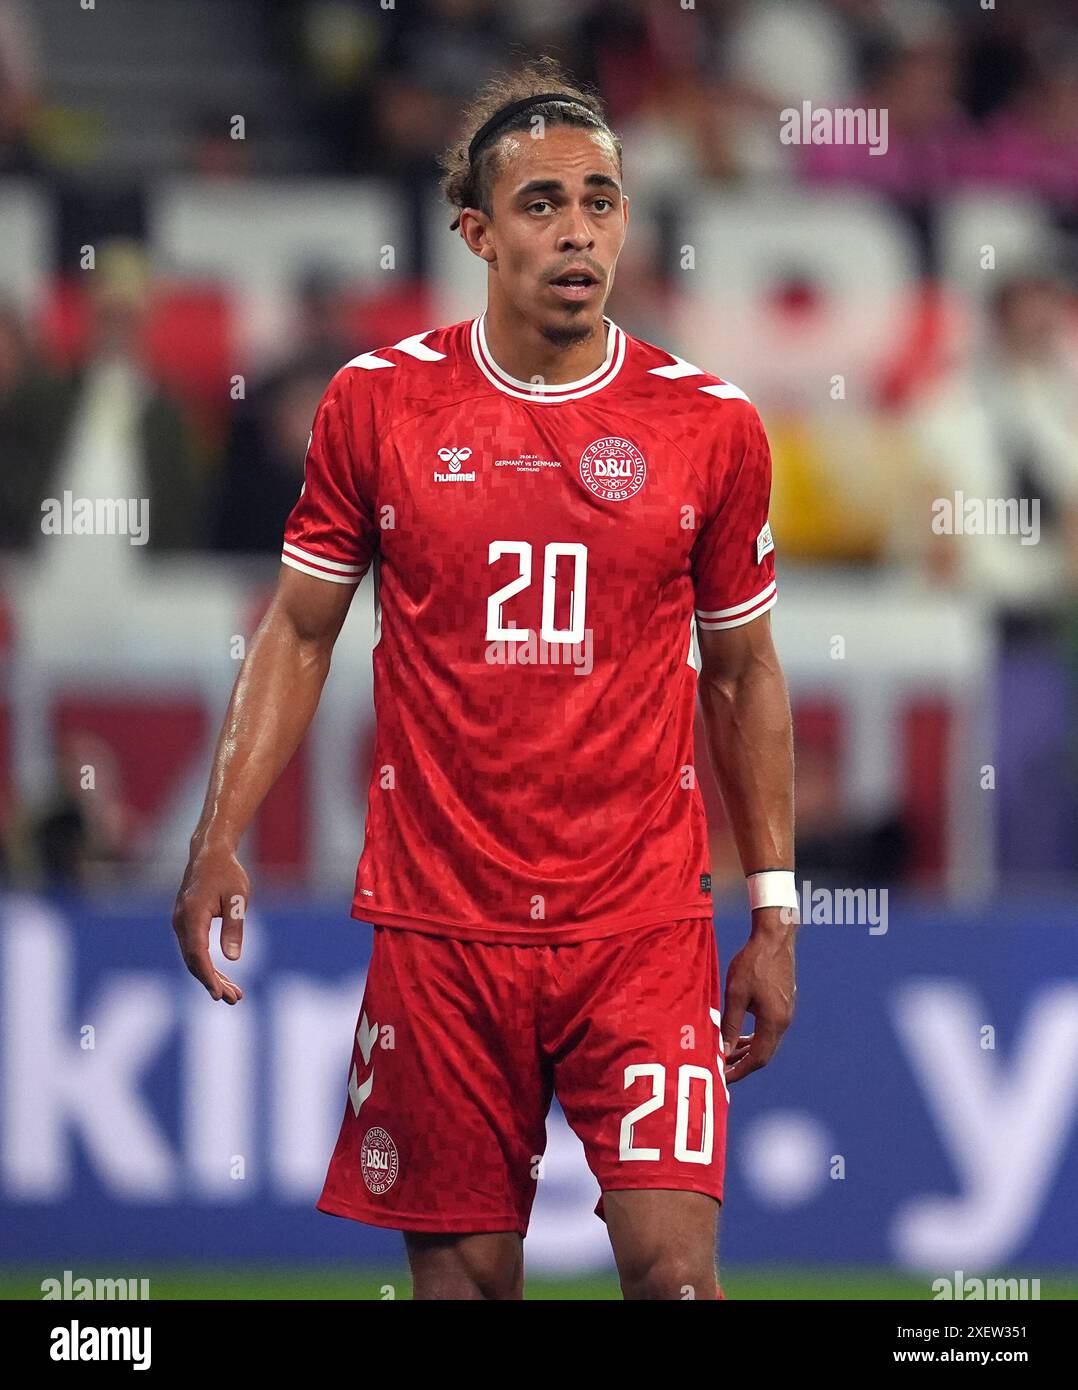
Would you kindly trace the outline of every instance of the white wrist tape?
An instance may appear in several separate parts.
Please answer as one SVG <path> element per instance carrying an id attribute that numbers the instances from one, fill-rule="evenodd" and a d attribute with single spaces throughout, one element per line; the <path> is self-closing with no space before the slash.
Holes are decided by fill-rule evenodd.
<path id="1" fill-rule="evenodd" d="M 747 876 L 747 881 L 751 911 L 760 908 L 798 908 L 800 904 L 795 884 L 793 871 L 777 870 L 764 870 Z"/>

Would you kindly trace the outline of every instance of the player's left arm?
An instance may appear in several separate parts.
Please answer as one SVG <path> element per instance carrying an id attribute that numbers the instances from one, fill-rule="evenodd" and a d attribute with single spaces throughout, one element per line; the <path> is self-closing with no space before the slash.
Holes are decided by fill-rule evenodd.
<path id="1" fill-rule="evenodd" d="M 699 688 L 710 759 L 724 800 L 746 876 L 765 870 L 794 869 L 792 726 L 787 688 L 772 640 L 769 611 L 777 599 L 774 545 L 768 520 L 772 475 L 771 455 L 764 427 L 754 405 L 735 396 L 725 404 L 707 470 L 711 492 L 692 558 L 696 622 L 702 665 Z M 796 914 L 779 906 L 752 910 L 750 937 L 728 967 L 722 1025 L 728 1081 L 739 1080 L 769 1062 L 792 1018 L 795 994 L 794 945 Z M 741 1032 L 746 1011 L 755 1016 L 755 1033 L 746 1039 Z"/>
<path id="2" fill-rule="evenodd" d="M 772 638 L 768 613 L 746 624 L 715 632 L 697 628 L 702 668 L 698 686 L 709 755 L 735 837 L 745 875 L 766 869 L 793 869 L 793 745 L 790 706 L 786 684 Z M 722 1024 L 727 1083 L 739 1080 L 768 1063 L 792 1019 L 796 991 L 794 949 L 797 914 L 787 909 L 760 907 L 753 910 L 750 938 L 731 961 L 727 971 Z M 746 1012 L 754 1014 L 755 1030 L 751 1037 L 741 1034 Z"/>

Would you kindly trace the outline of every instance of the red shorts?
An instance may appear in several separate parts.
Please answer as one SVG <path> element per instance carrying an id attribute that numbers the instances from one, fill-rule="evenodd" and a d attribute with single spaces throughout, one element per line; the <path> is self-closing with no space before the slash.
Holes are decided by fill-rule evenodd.
<path id="1" fill-rule="evenodd" d="M 325 1212 L 404 1231 L 439 1233 L 526 1231 L 545 1147 L 545 1121 L 553 1093 L 582 1144 L 601 1191 L 636 1189 L 690 1190 L 722 1199 L 728 1095 L 723 1073 L 718 962 L 712 921 L 703 916 L 634 930 L 610 937 L 566 945 L 507 945 L 430 936 L 414 930 L 377 926 L 348 1078 L 344 1118 L 317 1208 Z"/>

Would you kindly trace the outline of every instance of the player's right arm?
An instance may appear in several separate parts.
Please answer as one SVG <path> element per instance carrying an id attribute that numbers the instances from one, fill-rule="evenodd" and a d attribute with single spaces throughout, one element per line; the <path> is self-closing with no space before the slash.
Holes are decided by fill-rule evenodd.
<path id="1" fill-rule="evenodd" d="M 239 959 L 250 883 L 236 855 L 240 841 L 261 803 L 292 756 L 315 713 L 335 644 L 356 588 L 373 559 L 378 544 L 373 501 L 374 424 L 370 393 L 356 389 L 356 373 L 346 366 L 334 376 L 317 410 L 305 462 L 303 490 L 286 524 L 282 568 L 275 596 L 251 643 L 235 685 L 216 749 L 203 810 L 191 841 L 189 861 L 178 893 L 172 921 L 186 966 L 214 998 L 235 1005 L 243 995 L 239 987 L 214 966 L 208 951 L 211 921 L 222 918 L 221 947 L 228 960 Z"/>
<path id="2" fill-rule="evenodd" d="M 221 944 L 225 957 L 237 959 L 241 951 L 244 916 L 250 888 L 248 876 L 237 858 L 238 845 L 255 812 L 294 753 L 314 715 L 330 665 L 332 650 L 355 591 L 354 587 L 325 582 L 283 565 L 275 597 L 252 642 L 238 677 L 218 740 L 203 810 L 191 841 L 188 865 L 178 893 L 172 920 L 186 966 L 214 998 L 233 1004 L 243 997 L 241 988 L 214 967 L 208 950 L 211 920 L 222 917 Z"/>

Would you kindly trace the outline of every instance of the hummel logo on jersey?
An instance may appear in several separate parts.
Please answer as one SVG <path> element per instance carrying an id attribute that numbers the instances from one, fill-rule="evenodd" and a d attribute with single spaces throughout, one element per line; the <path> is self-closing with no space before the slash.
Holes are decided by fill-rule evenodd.
<path id="1" fill-rule="evenodd" d="M 475 470 L 465 473 L 460 471 L 462 463 L 467 461 L 472 455 L 472 451 L 469 447 L 457 448 L 444 447 L 438 450 L 438 455 L 441 460 L 449 465 L 450 473 L 441 473 L 436 470 L 434 476 L 435 482 L 475 481 L 476 475 Z"/>

